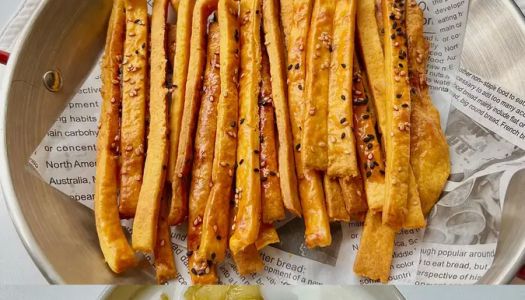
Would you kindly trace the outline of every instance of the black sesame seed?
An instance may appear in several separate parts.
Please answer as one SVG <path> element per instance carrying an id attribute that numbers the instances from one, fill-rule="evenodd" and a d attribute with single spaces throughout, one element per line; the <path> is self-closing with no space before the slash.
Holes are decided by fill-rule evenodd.
<path id="1" fill-rule="evenodd" d="M 255 149 L 254 152 L 255 154 L 259 154 L 260 153 L 259 150 Z"/>
<path id="2" fill-rule="evenodd" d="M 410 106 L 406 103 L 403 103 L 401 106 L 404 108 L 408 108 Z"/>
<path id="3" fill-rule="evenodd" d="M 300 150 L 301 146 L 301 144 L 296 144 L 295 148 L 298 152 Z"/>
<path id="4" fill-rule="evenodd" d="M 373 174 L 372 173 L 371 171 L 367 171 L 366 173 L 366 177 L 369 177 Z"/>
<path id="5" fill-rule="evenodd" d="M 299 90 L 303 90 L 303 86 L 300 84 L 299 83 L 298 88 Z"/>
<path id="6" fill-rule="evenodd" d="M 344 68 L 346 68 L 346 64 L 345 65 L 344 63 L 340 65 Z"/>
<path id="7" fill-rule="evenodd" d="M 392 34 L 391 37 L 392 40 L 395 39 L 396 35 L 394 34 Z"/>
<path id="8" fill-rule="evenodd" d="M 259 169 L 258 168 L 254 168 L 253 171 L 257 173 L 258 171 L 259 173 Z"/>
<path id="9" fill-rule="evenodd" d="M 243 124 L 245 119 L 243 118 L 240 119 L 240 124 Z"/>
<path id="10" fill-rule="evenodd" d="M 293 66 L 291 63 L 288 67 L 288 70 L 290 70 L 294 67 Z"/>
<path id="11" fill-rule="evenodd" d="M 244 161 L 244 159 L 242 159 L 239 161 L 239 165 L 242 165 Z"/>
<path id="12" fill-rule="evenodd" d="M 300 67 L 300 65 L 298 62 L 295 66 L 295 68 L 297 71 Z"/>
<path id="13" fill-rule="evenodd" d="M 196 272 L 195 268 L 191 268 L 191 272 L 195 275 L 197 275 L 197 270 Z"/>
<path id="14" fill-rule="evenodd" d="M 403 96 L 401 94 L 397 94 L 396 97 L 397 98 L 399 99 Z"/>
<path id="15" fill-rule="evenodd" d="M 341 135 L 341 139 L 344 139 L 346 137 L 346 133 L 344 131 Z"/>
<path id="16" fill-rule="evenodd" d="M 365 119 L 369 119 L 369 115 L 367 114 L 363 114 L 362 117 L 362 119 L 367 120 Z"/>
<path id="17" fill-rule="evenodd" d="M 342 124 L 346 122 L 346 118 L 344 117 L 340 119 L 340 123 Z"/>
<path id="18" fill-rule="evenodd" d="M 344 100 L 346 100 L 346 96 L 345 95 L 341 95 L 341 99 Z"/>
<path id="19" fill-rule="evenodd" d="M 222 239 L 220 235 L 218 235 L 217 234 L 216 239 L 220 241 Z M 213 259 L 213 258 L 212 257 L 212 259 Z"/>
<path id="20" fill-rule="evenodd" d="M 374 146 L 373 145 L 372 143 L 368 143 L 367 146 L 368 149 L 370 149 Z"/>
<path id="21" fill-rule="evenodd" d="M 188 257 L 192 255 L 193 253 L 193 251 L 189 250 L 188 250 L 186 254 Z"/>

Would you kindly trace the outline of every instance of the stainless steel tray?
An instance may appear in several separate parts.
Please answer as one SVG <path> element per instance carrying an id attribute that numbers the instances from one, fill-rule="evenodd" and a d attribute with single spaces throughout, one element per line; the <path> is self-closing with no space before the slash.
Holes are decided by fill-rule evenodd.
<path id="1" fill-rule="evenodd" d="M 0 120 L 0 180 L 9 211 L 21 238 L 29 253 L 48 281 L 55 283 L 153 283 L 154 279 L 147 268 L 141 268 L 121 276 L 115 276 L 106 267 L 99 249 L 92 211 L 74 202 L 45 183 L 27 169 L 27 160 L 96 61 L 104 42 L 106 21 L 111 7 L 111 0 L 44 0 L 37 17 L 31 21 L 20 42 L 12 53 L 3 85 L 4 92 Z M 518 9 L 511 0 L 488 1 L 484 0 L 471 0 L 471 7 L 462 63 L 471 70 L 524 96 L 525 86 L 521 81 L 525 74 L 525 22 Z M 508 283 L 522 263 L 525 253 L 525 222 L 521 219 L 525 214 L 525 205 L 521 205 L 521 195 L 525 182 L 525 173 L 515 177 L 510 185 L 510 196 L 506 199 L 498 248 L 493 266 L 482 279 L 482 283 Z M 60 69 L 64 78 L 64 87 L 60 93 L 49 93 L 42 84 L 42 74 L 51 69 Z"/>

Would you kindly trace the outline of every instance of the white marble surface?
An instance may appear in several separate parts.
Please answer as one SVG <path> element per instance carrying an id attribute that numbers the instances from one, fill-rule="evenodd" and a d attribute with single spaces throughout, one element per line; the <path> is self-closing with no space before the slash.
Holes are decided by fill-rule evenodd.
<path id="1" fill-rule="evenodd" d="M 48 284 L 34 264 L 20 241 L 11 221 L 0 193 L 0 242 L 2 246 L 0 250 L 0 299 L 7 299 L 47 299 L 95 299 L 105 287 L 97 286 L 88 286 L 64 288 L 57 288 L 47 289 L 40 287 L 33 287 L 30 289 L 11 286 L 9 287 L 4 285 L 32 284 Z M 16 11 L 22 0 L 0 0 L 0 31 L 5 25 L 12 14 Z M 444 296 L 451 300 L 456 298 L 447 297 L 443 293 L 448 290 L 451 295 L 456 294 L 466 294 L 453 288 L 452 289 L 440 289 L 425 296 L 426 299 L 442 299 Z M 416 288 L 400 287 L 403 293 L 406 294 L 408 299 L 418 299 L 417 295 L 421 295 L 421 290 Z M 498 294 L 509 292 L 509 295 L 520 295 L 521 298 L 509 297 L 511 298 L 502 297 L 502 299 L 525 299 L 525 291 L 506 291 L 500 290 Z M 525 10 L 525 0 L 515 0 L 524 12 Z M 0 65 L 0 81 L 5 67 Z M 480 295 L 488 296 L 489 290 L 484 290 Z M 472 299 L 490 299 L 485 297 L 474 297 Z M 472 294 L 477 294 L 477 290 L 472 290 Z M 470 299 L 464 295 L 462 299 Z"/>

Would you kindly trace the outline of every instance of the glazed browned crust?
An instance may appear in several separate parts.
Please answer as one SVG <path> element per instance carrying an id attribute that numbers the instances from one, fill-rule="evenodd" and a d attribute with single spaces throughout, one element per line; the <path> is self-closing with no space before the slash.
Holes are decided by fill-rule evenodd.
<path id="1" fill-rule="evenodd" d="M 144 1 L 134 0 L 125 0 L 126 12 L 126 35 L 124 45 L 124 57 L 122 63 L 122 107 L 120 140 L 120 147 L 121 151 L 120 190 L 119 196 L 120 200 L 119 209 L 121 216 L 128 219 L 135 215 L 142 181 L 144 161 L 146 118 L 146 107 L 148 58 L 148 29 L 147 6 Z"/>

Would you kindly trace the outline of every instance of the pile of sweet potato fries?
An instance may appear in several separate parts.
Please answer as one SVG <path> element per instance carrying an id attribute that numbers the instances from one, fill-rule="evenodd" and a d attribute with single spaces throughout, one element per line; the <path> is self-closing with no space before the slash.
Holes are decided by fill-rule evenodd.
<path id="1" fill-rule="evenodd" d="M 364 221 L 364 227 L 354 267 L 356 273 L 374 280 L 388 281 L 396 233 L 403 228 L 421 228 L 426 225 L 425 217 L 438 199 L 450 171 L 448 148 L 439 123 L 439 116 L 430 99 L 425 76 L 429 47 L 423 35 L 423 13 L 414 0 L 154 0 L 150 17 L 146 0 L 114 0 L 102 64 L 103 96 L 98 143 L 95 201 L 96 226 L 102 251 L 111 270 L 120 273 L 136 265 L 135 251 L 153 255 L 158 282 L 162 283 L 177 276 L 170 236 L 170 226 L 188 222 L 188 270 L 194 284 L 218 283 L 217 265 L 221 263 L 229 249 L 240 274 L 259 272 L 264 267 L 258 251 L 270 244 L 280 242 L 275 222 L 285 219 L 287 214 L 304 218 L 306 247 L 325 247 L 331 244 L 330 222 Z M 125 236 L 120 220 L 133 218 L 131 244 Z M 175 12 L 175 23 L 167 21 L 170 8 Z"/>

